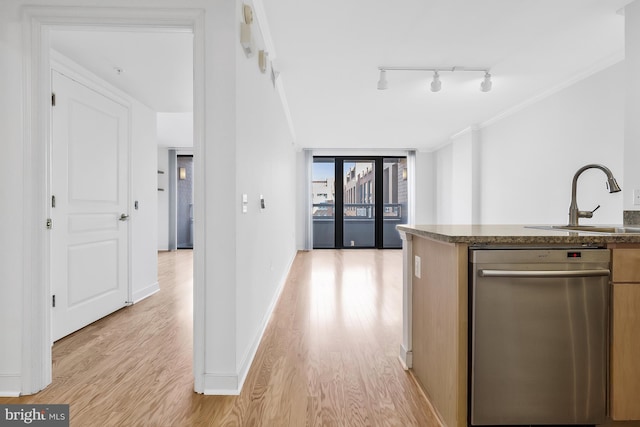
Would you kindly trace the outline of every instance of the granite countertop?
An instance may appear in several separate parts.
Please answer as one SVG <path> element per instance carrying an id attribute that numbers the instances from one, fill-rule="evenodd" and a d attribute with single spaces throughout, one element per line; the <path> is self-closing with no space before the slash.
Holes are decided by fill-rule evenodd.
<path id="1" fill-rule="evenodd" d="M 582 232 L 536 228 L 530 227 L 541 227 L 536 225 L 398 225 L 397 230 L 420 237 L 424 237 L 450 243 L 483 244 L 596 244 L 623 243 L 640 243 L 640 234 L 611 234 L 588 232 Z"/>

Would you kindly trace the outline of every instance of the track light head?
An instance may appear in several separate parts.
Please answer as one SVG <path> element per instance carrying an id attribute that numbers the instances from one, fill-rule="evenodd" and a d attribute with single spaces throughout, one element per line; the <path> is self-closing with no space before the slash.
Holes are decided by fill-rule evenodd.
<path id="1" fill-rule="evenodd" d="M 489 92 L 492 88 L 491 73 L 490 75 L 488 71 L 484 73 L 486 74 L 485 75 L 480 87 L 482 92 Z"/>
<path id="2" fill-rule="evenodd" d="M 386 79 L 386 70 L 380 70 L 380 75 L 379 80 L 377 85 L 377 89 L 380 90 L 386 90 L 388 87 L 388 83 Z"/>
<path id="3" fill-rule="evenodd" d="M 431 91 L 433 92 L 437 92 L 441 90 L 442 84 L 440 80 L 438 71 L 435 71 L 434 74 L 433 79 L 430 85 Z"/>
<path id="4" fill-rule="evenodd" d="M 445 67 L 441 66 L 435 67 L 409 67 L 387 66 L 379 66 L 380 76 L 377 86 L 378 90 L 385 90 L 389 87 L 386 77 L 386 71 L 406 71 L 433 72 L 433 78 L 430 84 L 430 90 L 433 92 L 438 92 L 441 90 L 442 86 L 439 75 L 439 71 L 448 72 L 484 72 L 484 77 L 481 83 L 480 88 L 482 92 L 487 92 L 491 91 L 492 87 L 491 75 L 488 67 L 469 67 L 461 66 Z"/>

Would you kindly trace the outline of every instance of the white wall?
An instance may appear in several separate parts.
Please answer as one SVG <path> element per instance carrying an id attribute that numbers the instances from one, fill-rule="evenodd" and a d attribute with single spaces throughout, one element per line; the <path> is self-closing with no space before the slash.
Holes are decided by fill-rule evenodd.
<path id="1" fill-rule="evenodd" d="M 439 222 L 453 224 L 468 224 L 473 222 L 473 193 L 474 187 L 473 148 L 473 132 L 466 132 L 453 138 L 450 144 L 435 152 L 437 193 L 436 214 Z"/>
<path id="2" fill-rule="evenodd" d="M 485 127 L 478 129 L 478 138 L 472 139 L 476 152 L 469 149 L 470 140 L 463 136 L 437 152 L 437 223 L 489 223 L 561 224 L 567 222 L 572 178 L 577 169 L 588 163 L 600 163 L 610 168 L 624 189 L 623 174 L 624 63 L 618 63 L 555 94 Z M 608 194 L 605 188 L 606 177 L 600 170 L 589 170 L 582 175 L 578 184 L 578 205 L 583 210 L 590 210 L 601 204 L 593 219 L 581 219 L 581 223 L 622 223 L 622 194 Z M 474 203 L 480 211 L 476 218 L 468 216 L 469 208 L 473 212 Z M 478 168 L 477 177 L 470 181 L 474 168 Z"/>
<path id="3" fill-rule="evenodd" d="M 470 131 L 457 139 L 452 145 L 453 153 L 453 157 L 460 160 L 460 163 L 456 162 L 453 168 L 452 193 L 456 195 L 453 199 L 452 208 L 452 223 L 459 224 L 465 224 L 472 223 L 472 212 L 473 168 L 469 166 L 472 165 L 472 135 Z"/>
<path id="4" fill-rule="evenodd" d="M 237 301 L 237 361 L 242 381 L 246 374 L 275 301 L 283 285 L 296 252 L 295 216 L 296 212 L 296 155 L 286 118 L 277 93 L 272 84 L 268 73 L 260 74 L 257 63 L 257 55 L 247 59 L 240 45 L 236 43 L 236 76 L 237 80 L 236 105 L 236 127 L 235 188 L 234 203 L 226 208 L 235 213 L 237 219 L 236 248 L 238 255 L 236 259 L 237 277 L 236 297 Z M 248 194 L 248 210 L 246 214 L 241 213 L 242 194 Z M 266 209 L 260 210 L 260 195 L 264 196 Z"/>
<path id="5" fill-rule="evenodd" d="M 295 254 L 295 155 L 288 126 L 277 91 L 273 88 L 269 76 L 258 71 L 257 55 L 247 59 L 238 41 L 242 1 L 229 2 L 220 0 L 211 8 L 207 18 L 213 21 L 209 27 L 213 44 L 207 44 L 207 100 L 213 107 L 207 109 L 207 136 L 204 164 L 206 175 L 205 189 L 206 207 L 205 259 L 206 279 L 205 393 L 231 393 L 241 387 L 261 335 Z M 241 194 L 248 194 L 249 208 L 246 214 L 241 213 Z M 259 194 L 264 194 L 267 208 L 263 211 L 258 210 Z M 261 42 L 257 26 L 253 27 L 257 45 Z"/>
<path id="6" fill-rule="evenodd" d="M 436 154 L 429 152 L 416 152 L 415 159 L 415 215 L 414 224 L 432 224 L 436 222 L 436 204 L 434 204 L 436 187 Z"/>
<path id="7" fill-rule="evenodd" d="M 165 147 L 178 148 L 184 148 L 193 149 L 193 112 L 157 112 L 157 121 L 158 145 Z"/>
<path id="8" fill-rule="evenodd" d="M 237 8 L 241 6 L 238 1 L 215 0 L 207 7 L 205 68 L 206 72 L 206 100 L 204 158 L 198 159 L 198 152 L 194 155 L 195 168 L 202 164 L 203 183 L 205 202 L 204 210 L 200 211 L 197 198 L 198 192 L 196 181 L 194 208 L 194 226 L 196 231 L 194 241 L 196 269 L 198 262 L 198 248 L 205 250 L 203 278 L 205 282 L 204 306 L 206 313 L 204 376 L 203 391 L 231 392 L 238 389 L 239 381 L 237 362 L 236 293 L 237 282 L 236 265 L 238 250 L 236 245 L 237 213 L 235 209 L 237 193 L 235 179 L 238 167 L 236 155 L 236 85 L 241 84 L 236 77 L 236 62 L 239 22 Z M 205 221 L 204 237 L 197 234 L 198 221 Z M 198 217 L 199 212 L 207 218 Z"/>
<path id="9" fill-rule="evenodd" d="M 453 220 L 453 200 L 459 196 L 453 193 L 453 171 L 456 165 L 463 163 L 454 158 L 453 153 L 453 145 L 449 144 L 438 150 L 434 155 L 435 165 L 435 184 L 436 190 L 434 200 L 436 219 L 436 223 L 451 223 Z"/>
<path id="10" fill-rule="evenodd" d="M 2 143 L 2 153 L 0 159 L 0 238 L 3 243 L 0 247 L 0 344 L 0 394 L 9 395 L 17 392 L 21 389 L 22 359 L 22 329 L 16 326 L 21 324 L 22 318 L 24 272 L 23 268 L 24 252 L 24 194 L 25 184 L 22 179 L 24 166 L 22 118 L 21 95 L 23 78 L 21 58 L 21 27 L 18 21 L 6 22 L 4 17 L 13 14 L 7 2 L 0 2 L 0 77 L 0 91 L 3 95 L 0 99 L 0 139 Z"/>
<path id="11" fill-rule="evenodd" d="M 640 189 L 640 168 L 638 164 L 640 157 L 640 1 L 636 0 L 625 8 L 625 57 L 626 73 L 624 77 L 626 97 L 625 102 L 626 109 L 624 155 L 624 178 L 625 186 L 623 187 L 624 205 L 624 210 L 635 211 L 640 210 L 640 206 L 633 203 L 633 189 Z"/>

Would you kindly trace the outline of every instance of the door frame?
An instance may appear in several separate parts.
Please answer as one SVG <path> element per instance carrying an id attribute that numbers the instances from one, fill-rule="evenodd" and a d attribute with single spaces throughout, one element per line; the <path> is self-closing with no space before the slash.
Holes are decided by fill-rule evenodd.
<path id="1" fill-rule="evenodd" d="M 382 157 L 367 155 L 361 156 L 335 156 L 335 187 L 336 189 L 334 233 L 334 249 L 369 249 L 373 248 L 378 249 L 382 249 L 382 216 L 383 208 L 379 201 L 382 201 L 382 188 L 379 184 L 382 171 Z M 353 247 L 344 245 L 344 180 L 345 176 L 344 167 L 345 162 L 360 162 L 371 162 L 374 166 L 374 244 L 372 247 L 366 246 Z"/>
<path id="2" fill-rule="evenodd" d="M 52 382 L 50 278 L 50 237 L 46 228 L 50 174 L 49 155 L 51 118 L 50 101 L 51 92 L 50 61 L 50 31 L 55 29 L 109 27 L 118 27 L 123 29 L 160 29 L 164 31 L 188 31 L 193 33 L 194 107 L 194 167 L 197 181 L 205 183 L 205 172 L 201 164 L 204 158 L 205 76 L 205 34 L 204 11 L 200 9 L 113 8 L 97 7 L 49 7 L 38 6 L 23 8 L 24 94 L 24 156 L 23 171 L 24 199 L 23 203 L 24 221 L 22 324 L 22 394 L 33 394 L 43 389 Z M 194 341 L 193 346 L 194 368 L 194 390 L 204 392 L 204 258 L 204 245 L 200 238 L 194 240 Z M 205 186 L 198 186 L 194 194 L 196 236 L 204 235 L 206 218 L 204 214 Z"/>

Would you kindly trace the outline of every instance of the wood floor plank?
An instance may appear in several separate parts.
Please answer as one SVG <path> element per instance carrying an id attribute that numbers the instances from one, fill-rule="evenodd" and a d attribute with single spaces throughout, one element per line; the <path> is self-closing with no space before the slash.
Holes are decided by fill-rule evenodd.
<path id="1" fill-rule="evenodd" d="M 192 251 L 159 253 L 159 272 L 160 292 L 133 306 L 125 308 L 55 343 L 53 350 L 53 384 L 36 395 L 17 398 L 0 398 L 0 403 L 70 403 L 71 426 L 149 426 L 154 427 L 197 426 L 281 427 L 290 426 L 439 426 L 428 403 L 408 373 L 403 370 L 397 360 L 401 337 L 402 253 L 394 250 L 317 250 L 298 254 L 239 396 L 204 396 L 193 393 L 192 354 Z"/>

